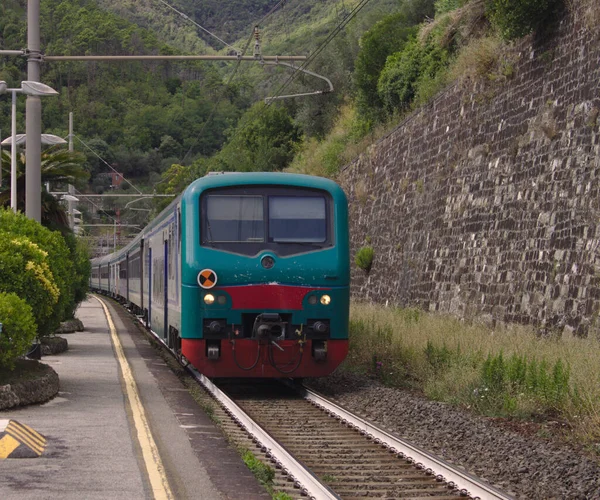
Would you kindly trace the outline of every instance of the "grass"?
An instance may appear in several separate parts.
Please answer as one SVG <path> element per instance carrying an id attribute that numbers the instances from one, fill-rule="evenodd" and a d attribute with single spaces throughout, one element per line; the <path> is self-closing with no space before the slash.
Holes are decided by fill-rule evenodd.
<path id="1" fill-rule="evenodd" d="M 576 438 L 584 443 L 593 444 L 600 440 L 600 344 L 596 339 L 550 337 L 541 339 L 531 328 L 514 325 L 490 327 L 483 324 L 465 322 L 446 315 L 426 313 L 416 309 L 401 309 L 358 303 L 354 303 L 351 308 L 350 351 L 344 368 L 369 374 L 389 385 L 420 390 L 430 398 L 455 404 L 485 415 L 538 420 L 558 419 L 568 424 Z"/>
<path id="2" fill-rule="evenodd" d="M 246 465 L 258 480 L 260 484 L 264 486 L 267 491 L 274 500 L 293 500 L 290 496 L 282 492 L 273 490 L 273 481 L 275 476 L 275 472 L 273 468 L 265 464 L 254 455 L 251 451 L 246 448 L 240 447 L 238 450 L 242 459 Z"/>

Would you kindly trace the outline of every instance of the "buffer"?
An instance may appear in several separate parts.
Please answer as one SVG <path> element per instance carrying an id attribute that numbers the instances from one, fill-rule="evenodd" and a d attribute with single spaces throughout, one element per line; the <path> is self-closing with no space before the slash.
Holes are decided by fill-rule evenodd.
<path id="1" fill-rule="evenodd" d="M 13 420 L 0 420 L 0 459 L 13 458 L 37 458 L 44 452 L 47 442 L 45 437 L 26 425 Z"/>

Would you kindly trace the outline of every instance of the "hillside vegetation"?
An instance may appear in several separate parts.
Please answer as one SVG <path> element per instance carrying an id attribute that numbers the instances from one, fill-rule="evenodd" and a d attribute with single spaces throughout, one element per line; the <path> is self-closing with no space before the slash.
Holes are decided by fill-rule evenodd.
<path id="1" fill-rule="evenodd" d="M 42 80 L 59 90 L 61 96 L 43 101 L 44 131 L 66 136 L 68 111 L 74 111 L 76 135 L 86 144 L 77 144 L 88 156 L 91 189 L 106 190 L 109 180 L 97 176 L 108 169 L 96 154 L 142 185 L 156 185 L 156 190 L 177 194 L 192 180 L 210 170 L 288 170 L 331 176 L 413 108 L 425 102 L 452 81 L 477 77 L 493 83 L 512 78 L 513 66 L 504 49 L 514 38 L 551 27 L 562 7 L 562 0 L 344 0 L 329 2 L 290 0 L 273 9 L 276 3 L 266 0 L 219 2 L 212 0 L 179 0 L 170 4 L 240 51 L 252 55 L 255 43 L 250 37 L 254 24 L 259 21 L 262 54 L 304 54 L 309 57 L 307 68 L 331 79 L 335 92 L 263 103 L 264 97 L 324 90 L 328 86 L 321 80 L 288 67 L 245 63 L 45 63 Z M 228 53 L 232 50 L 159 1 L 73 0 L 41 0 L 43 48 L 47 54 L 121 54 Z M 25 46 L 25 14 L 22 1 L 6 0 L 0 20 L 0 46 L 11 49 Z M 0 77 L 15 86 L 26 76 L 24 59 L 1 58 Z M 0 99 L 0 129 L 9 130 L 9 101 Z M 20 99 L 18 122 L 22 131 L 24 102 Z"/>

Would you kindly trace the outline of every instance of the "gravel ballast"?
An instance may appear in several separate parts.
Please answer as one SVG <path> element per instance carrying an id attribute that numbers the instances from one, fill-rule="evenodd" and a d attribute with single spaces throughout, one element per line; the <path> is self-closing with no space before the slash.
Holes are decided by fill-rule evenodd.
<path id="1" fill-rule="evenodd" d="M 517 430 L 510 429 L 510 422 L 477 416 L 443 403 L 428 400 L 424 396 L 404 390 L 389 388 L 370 378 L 345 372 L 340 372 L 327 377 L 310 381 L 308 386 L 336 400 L 344 407 L 448 461 L 462 466 L 468 471 L 518 498 L 539 499 L 600 499 L 600 461 L 556 439 L 544 439 L 538 436 L 536 424 L 513 425 Z"/>

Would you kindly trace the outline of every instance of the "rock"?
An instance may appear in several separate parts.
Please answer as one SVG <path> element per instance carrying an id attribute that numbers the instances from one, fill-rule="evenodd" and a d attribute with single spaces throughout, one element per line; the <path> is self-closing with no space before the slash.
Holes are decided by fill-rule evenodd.
<path id="1" fill-rule="evenodd" d="M 49 355 L 59 354 L 68 350 L 68 344 L 67 340 L 61 337 L 58 337 L 47 337 L 41 338 L 42 350 L 42 354 L 46 356 Z"/>
<path id="2" fill-rule="evenodd" d="M 10 408 L 44 402 L 52 398 L 58 393 L 59 387 L 59 379 L 58 375 L 50 366 L 31 360 L 18 360 L 18 368 L 15 372 L 14 378 L 7 384 L 0 386 L 0 410 L 4 410 Z"/>
<path id="3" fill-rule="evenodd" d="M 77 332 L 80 332 L 84 330 L 84 326 L 80 319 L 75 318 L 62 322 L 60 326 L 55 333 L 60 334 L 65 334 Z"/>
<path id="4" fill-rule="evenodd" d="M 0 386 L 0 410 L 9 408 L 20 405 L 20 400 L 16 393 L 12 389 L 11 384 Z"/>

